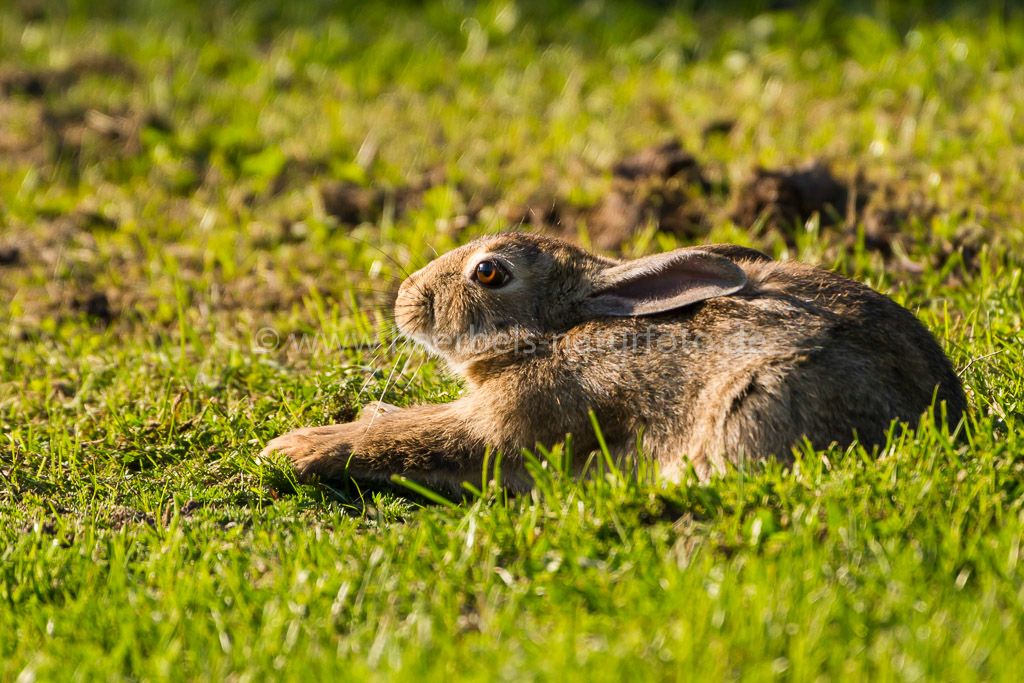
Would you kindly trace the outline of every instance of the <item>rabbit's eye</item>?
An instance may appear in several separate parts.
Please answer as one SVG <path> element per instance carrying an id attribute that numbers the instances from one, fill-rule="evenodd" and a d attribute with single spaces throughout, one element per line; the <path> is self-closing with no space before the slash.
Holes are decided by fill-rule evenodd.
<path id="1" fill-rule="evenodd" d="M 474 271 L 474 277 L 478 283 L 489 288 L 495 288 L 500 287 L 507 283 L 510 277 L 506 269 L 500 264 L 492 260 L 485 260 L 478 263 Z"/>

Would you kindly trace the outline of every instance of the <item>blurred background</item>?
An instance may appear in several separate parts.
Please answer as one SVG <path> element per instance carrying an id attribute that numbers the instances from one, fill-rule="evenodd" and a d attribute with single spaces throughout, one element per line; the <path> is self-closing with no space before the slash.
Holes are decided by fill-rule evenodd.
<path id="1" fill-rule="evenodd" d="M 988 242 L 1016 239 L 1021 217 L 1024 23 L 1012 3 L 856 2 L 401 2 L 397 3 L 114 1 L 57 3 L 15 0 L 0 10 L 0 219 L 4 290 L 25 327 L 64 314 L 112 320 L 128 310 L 164 322 L 178 316 L 163 294 L 174 290 L 188 304 L 288 307 L 315 290 L 340 298 L 353 271 L 399 277 L 391 262 L 359 257 L 351 237 L 371 242 L 408 267 L 422 262 L 426 243 L 440 251 L 481 232 L 519 226 L 556 232 L 609 252 L 631 253 L 708 239 L 756 244 L 774 252 L 802 250 L 807 257 L 857 271 L 884 265 L 883 277 L 941 271 L 944 279 L 962 277 Z"/>

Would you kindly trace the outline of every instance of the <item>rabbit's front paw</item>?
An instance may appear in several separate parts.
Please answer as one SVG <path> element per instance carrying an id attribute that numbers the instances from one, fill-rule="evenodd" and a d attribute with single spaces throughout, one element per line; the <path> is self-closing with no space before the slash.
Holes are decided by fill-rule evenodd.
<path id="1" fill-rule="evenodd" d="M 344 471 L 347 460 L 351 453 L 357 433 L 352 423 L 328 426 L 303 428 L 286 433 L 271 440 L 260 453 L 260 458 L 265 459 L 274 453 L 283 454 L 289 459 L 300 480 L 306 480 L 315 475 L 332 476 Z"/>

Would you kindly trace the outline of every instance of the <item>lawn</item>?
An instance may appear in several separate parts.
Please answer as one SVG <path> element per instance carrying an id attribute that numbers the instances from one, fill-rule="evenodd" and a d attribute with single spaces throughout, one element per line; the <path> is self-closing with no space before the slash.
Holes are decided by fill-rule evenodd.
<path id="1" fill-rule="evenodd" d="M 0 680 L 693 679 L 1018 680 L 1024 641 L 1024 353 L 1020 341 L 1024 302 L 1024 15 L 1010 3 L 582 3 L 442 1 L 332 4 L 163 0 L 54 3 L 12 0 L 0 14 Z M 739 469 L 709 483 L 662 487 L 648 477 L 609 470 L 580 483 L 560 475 L 558 449 L 534 454 L 535 492 L 512 499 L 482 482 L 462 500 L 447 501 L 347 484 L 298 485 L 286 464 L 253 458 L 270 437 L 299 426 L 352 420 L 371 399 L 402 405 L 451 400 L 462 388 L 440 363 L 395 335 L 389 305 L 398 281 L 439 253 L 483 234 L 516 227 L 557 232 L 610 253 L 633 256 L 701 242 L 733 242 L 837 270 L 880 289 L 915 312 L 938 337 L 965 383 L 971 416 L 955 434 L 928 425 L 895 425 L 884 449 L 799 450 L 795 465 Z M 635 154 L 670 142 L 635 176 Z M 690 170 L 681 176 L 661 167 L 666 154 Z"/>

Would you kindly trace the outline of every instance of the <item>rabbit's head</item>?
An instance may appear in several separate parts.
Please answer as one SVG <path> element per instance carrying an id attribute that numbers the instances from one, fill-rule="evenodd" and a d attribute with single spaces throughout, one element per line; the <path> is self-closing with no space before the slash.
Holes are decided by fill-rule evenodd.
<path id="1" fill-rule="evenodd" d="M 697 248 L 683 249 L 624 262 L 598 257 L 564 241 L 529 233 L 506 233 L 482 238 L 443 255 L 407 278 L 401 285 L 395 305 L 396 320 L 400 330 L 455 365 L 511 348 L 514 344 L 536 336 L 564 331 L 586 320 L 608 317 L 653 315 L 670 311 L 713 297 L 731 294 L 743 288 L 747 280 L 745 272 L 729 258 Z"/>

